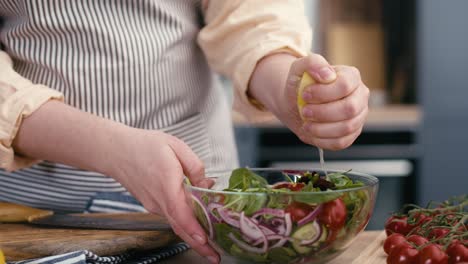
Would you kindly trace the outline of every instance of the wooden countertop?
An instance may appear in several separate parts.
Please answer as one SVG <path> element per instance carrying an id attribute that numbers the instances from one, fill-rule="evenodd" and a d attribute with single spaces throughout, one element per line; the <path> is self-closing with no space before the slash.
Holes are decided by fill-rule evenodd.
<path id="1" fill-rule="evenodd" d="M 378 129 L 402 129 L 416 130 L 420 124 L 422 115 L 418 106 L 416 105 L 386 105 L 388 106 L 376 107 L 371 107 L 369 113 L 365 126 L 365 129 L 369 129 L 373 130 Z M 235 126 L 248 126 L 262 128 L 280 128 L 284 126 L 276 119 L 265 122 L 252 124 L 247 121 L 241 114 L 233 112 L 233 121 Z"/>
<path id="2" fill-rule="evenodd" d="M 386 236 L 383 231 L 365 231 L 358 236 L 348 249 L 336 258 L 329 262 L 329 264 L 386 264 L 386 256 L 382 248 L 382 243 Z M 203 263 L 210 263 L 201 257 L 193 250 L 189 250 L 184 253 L 170 258 L 161 262 L 161 263 L 168 264 Z M 222 264 L 230 264 L 235 262 L 227 260 L 222 260 Z"/>

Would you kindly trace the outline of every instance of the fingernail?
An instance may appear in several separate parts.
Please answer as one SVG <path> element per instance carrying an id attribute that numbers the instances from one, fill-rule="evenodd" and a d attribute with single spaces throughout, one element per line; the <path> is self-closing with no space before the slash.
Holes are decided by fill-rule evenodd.
<path id="1" fill-rule="evenodd" d="M 330 82 L 336 79 L 336 74 L 334 70 L 329 66 L 328 66 L 320 68 L 318 73 L 323 82 Z"/>
<path id="2" fill-rule="evenodd" d="M 309 92 L 304 92 L 302 96 L 302 98 L 306 101 L 310 101 L 312 98 L 312 94 L 308 93 Z"/>
<path id="3" fill-rule="evenodd" d="M 205 241 L 202 236 L 198 235 L 200 234 L 195 234 L 191 236 L 193 237 L 192 238 L 196 241 L 201 244 L 204 244 L 205 242 Z"/>
<path id="4" fill-rule="evenodd" d="M 207 259 L 208 259 L 210 263 L 218 263 L 218 258 L 213 256 L 208 256 Z"/>
<path id="5" fill-rule="evenodd" d="M 312 117 L 312 111 L 310 109 L 306 108 L 304 108 L 303 111 L 303 115 L 304 117 L 308 117 L 308 118 Z"/>

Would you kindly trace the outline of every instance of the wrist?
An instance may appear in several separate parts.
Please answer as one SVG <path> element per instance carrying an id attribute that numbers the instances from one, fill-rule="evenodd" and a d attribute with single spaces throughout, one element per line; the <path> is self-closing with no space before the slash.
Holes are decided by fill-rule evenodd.
<path id="1" fill-rule="evenodd" d="M 291 66 L 294 61 L 298 58 L 288 53 L 276 53 L 263 57 L 257 64 L 249 83 L 248 96 L 262 105 L 271 112 L 276 113 L 283 103 L 285 91 L 287 77 Z"/>

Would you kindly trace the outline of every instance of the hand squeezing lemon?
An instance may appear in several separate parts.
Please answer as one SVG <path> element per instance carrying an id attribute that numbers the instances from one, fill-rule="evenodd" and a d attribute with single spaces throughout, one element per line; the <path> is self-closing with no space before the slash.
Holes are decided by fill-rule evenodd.
<path id="1" fill-rule="evenodd" d="M 306 87 L 317 83 L 308 72 L 304 72 L 300 81 L 297 96 L 297 103 L 299 114 L 300 115 L 302 120 L 304 120 L 304 118 L 302 114 L 303 107 L 307 104 L 302 97 L 303 94 Z M 326 176 L 328 174 L 324 166 L 324 160 L 323 149 L 319 147 L 318 147 L 320 159 L 321 168 L 324 172 Z"/>

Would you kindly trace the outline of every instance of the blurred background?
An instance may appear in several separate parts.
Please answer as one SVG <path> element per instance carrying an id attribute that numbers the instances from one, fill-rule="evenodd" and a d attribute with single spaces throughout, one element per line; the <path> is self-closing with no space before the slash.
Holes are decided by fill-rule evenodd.
<path id="1" fill-rule="evenodd" d="M 430 0 L 306 0 L 306 12 L 314 31 L 312 51 L 322 54 L 333 64 L 344 64 L 353 65 L 360 69 L 363 80 L 371 90 L 370 113 L 363 133 L 350 148 L 338 152 L 325 151 L 326 167 L 366 172 L 379 177 L 380 187 L 375 212 L 367 229 L 381 229 L 390 212 L 397 210 L 405 203 L 425 204 L 431 200 L 441 201 L 451 196 L 468 192 L 468 89 L 467 85 L 468 53 L 468 19 L 465 13 L 468 8 L 468 1 L 462 0 L 441 1 Z M 307 168 L 319 167 L 318 149 L 304 144 L 292 133 L 277 121 L 253 125 L 246 122 L 238 114 L 233 113 L 241 166 L 258 167 Z M 225 80 L 226 91 L 230 91 L 230 84 Z"/>

